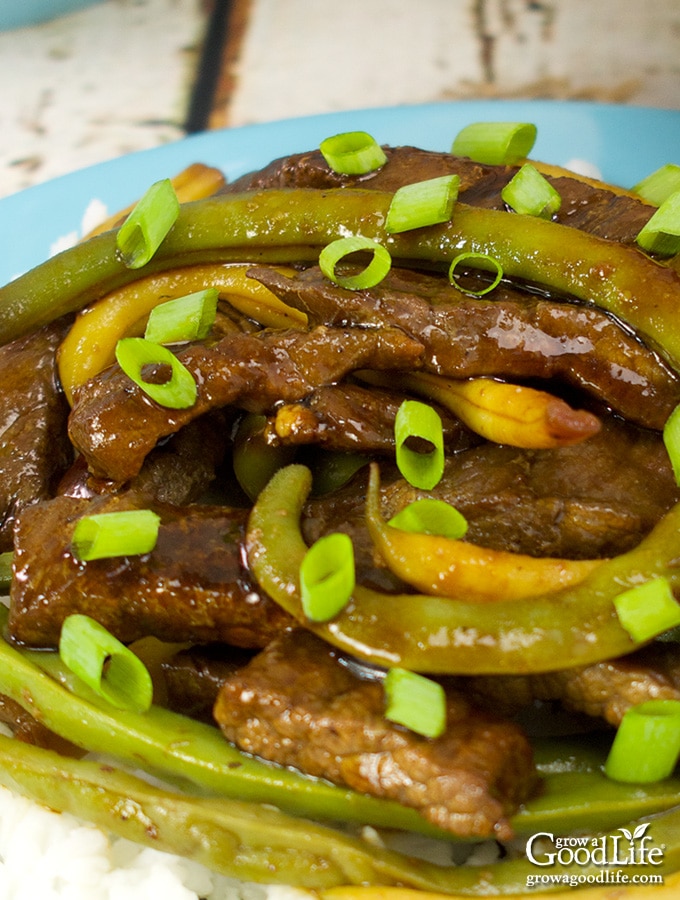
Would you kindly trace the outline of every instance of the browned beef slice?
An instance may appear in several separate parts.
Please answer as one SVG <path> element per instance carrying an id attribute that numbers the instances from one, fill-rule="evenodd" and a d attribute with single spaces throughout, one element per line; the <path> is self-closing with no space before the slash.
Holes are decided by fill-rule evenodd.
<path id="1" fill-rule="evenodd" d="M 484 677 L 455 680 L 456 685 L 475 701 L 501 714 L 513 715 L 536 700 L 560 701 L 565 708 L 603 719 L 611 725 L 617 726 L 628 708 L 650 700 L 665 699 L 680 700 L 680 647 L 674 642 L 656 642 L 627 656 L 587 666 L 530 676 L 504 676 Z"/>
<path id="2" fill-rule="evenodd" d="M 195 646 L 181 651 L 164 660 L 161 667 L 166 695 L 166 704 L 169 708 L 194 718 L 214 723 L 213 708 L 222 685 L 228 678 L 252 659 L 255 651 L 222 644 L 212 644 L 203 646 Z"/>
<path id="3" fill-rule="evenodd" d="M 258 589 L 243 566 L 240 543 L 247 511 L 198 506 L 181 509 L 153 504 L 162 519 L 156 548 L 149 554 L 83 562 L 74 557 L 70 545 L 75 522 L 84 515 L 137 507 L 134 496 L 123 494 L 85 500 L 63 496 L 26 509 L 17 523 L 15 569 L 10 598 L 9 634 L 16 641 L 35 646 L 53 646 L 58 642 L 62 621 L 71 613 L 90 614 L 120 639 L 127 642 L 152 634 L 162 640 L 206 642 L 220 640 L 240 646 L 261 647 L 292 622 L 286 613 Z"/>
<path id="4" fill-rule="evenodd" d="M 13 527 L 16 515 L 25 505 L 50 497 L 56 486 L 56 482 L 71 462 L 72 456 L 66 430 L 68 407 L 59 385 L 56 367 L 56 350 L 67 329 L 64 320 L 0 347 L 0 368 L 3 374 L 0 396 L 0 551 L 11 550 Z"/>
<path id="5" fill-rule="evenodd" d="M 14 738 L 23 742 L 55 750 L 63 755 L 76 756 L 83 752 L 65 739 L 51 731 L 41 722 L 35 718 L 18 703 L 4 694 L 0 694 L 0 721 L 6 724 L 11 728 Z"/>
<path id="6" fill-rule="evenodd" d="M 579 444 L 554 450 L 526 450 L 486 443 L 447 457 L 443 478 L 430 495 L 413 487 L 386 464 L 382 464 L 383 513 L 388 518 L 419 497 L 431 495 L 448 501 L 464 514 L 469 524 L 467 539 L 480 545 L 540 556 L 587 558 L 617 555 L 635 546 L 680 496 L 661 436 L 606 416 L 600 433 Z M 354 535 L 356 548 L 370 547 L 364 525 L 366 476 L 362 474 L 335 495 L 310 501 L 305 509 L 304 532 L 308 542 L 337 527 Z M 372 553 L 359 551 L 357 559 L 370 568 Z M 373 581 L 379 574 L 374 569 L 369 579 Z"/>
<path id="7" fill-rule="evenodd" d="M 426 739 L 384 719 L 384 691 L 380 682 L 361 681 L 338 661 L 333 650 L 320 639 L 302 630 L 278 639 L 223 684 L 215 708 L 215 716 L 226 737 L 247 752 L 353 788 L 417 808 L 429 821 L 460 836 L 510 838 L 511 830 L 508 818 L 536 785 L 530 744 L 516 726 L 474 710 L 461 694 L 448 692 L 448 727 L 442 738 Z"/>
<path id="8" fill-rule="evenodd" d="M 501 209 L 505 207 L 500 193 L 519 167 L 484 165 L 446 153 L 403 146 L 384 149 L 389 160 L 380 169 L 362 176 L 340 175 L 329 168 L 319 150 L 290 155 L 276 160 L 258 172 L 248 173 L 225 188 L 226 192 L 283 187 L 309 187 L 321 189 L 332 187 L 359 187 L 385 191 L 394 191 L 405 184 L 445 175 L 456 174 L 460 177 L 459 199 L 470 205 Z M 633 242 L 640 230 L 654 212 L 654 208 L 640 200 L 608 189 L 606 185 L 593 185 L 575 177 L 547 175 L 562 197 L 561 208 L 554 217 L 556 221 L 614 241 Z"/>
<path id="9" fill-rule="evenodd" d="M 193 421 L 152 451 L 146 459 L 139 473 L 126 486 L 140 501 L 143 496 L 160 503 L 183 506 L 201 499 L 218 476 L 230 441 L 230 417 L 221 410 L 207 414 Z M 120 490 L 121 485 L 106 479 L 94 477 L 89 471 L 83 457 L 79 457 L 59 483 L 58 493 L 74 497 L 87 498 Z"/>
<path id="10" fill-rule="evenodd" d="M 581 304 L 561 303 L 534 296 L 509 286 L 495 288 L 492 299 L 470 297 L 460 292 L 445 278 L 395 267 L 379 285 L 363 291 L 348 291 L 327 280 L 318 268 L 312 266 L 291 279 L 269 268 L 253 268 L 250 273 L 287 303 L 302 309 L 310 316 L 310 324 L 396 326 L 424 345 L 423 369 L 441 375 L 460 378 L 487 375 L 511 379 L 556 379 L 594 395 L 628 419 L 648 427 L 661 428 L 680 399 L 680 380 L 659 357 L 603 311 Z"/>
<path id="11" fill-rule="evenodd" d="M 405 367 L 410 369 L 419 363 L 422 347 L 397 329 L 350 329 L 321 327 L 311 332 L 295 331 L 229 335 L 213 346 L 193 345 L 177 354 L 197 380 L 198 400 L 188 410 L 172 410 L 158 405 L 116 367 L 106 370 L 78 390 L 69 422 L 69 431 L 72 442 L 85 458 L 93 474 L 124 482 L 138 473 L 146 456 L 160 439 L 174 433 L 204 412 L 233 404 L 252 412 L 270 412 L 277 403 L 301 399 L 318 386 L 338 381 L 355 369 L 370 366 L 377 369 Z"/>
<path id="12" fill-rule="evenodd" d="M 395 420 L 399 407 L 405 398 L 403 394 L 377 388 L 368 388 L 357 384 L 326 385 L 312 392 L 299 403 L 283 405 L 278 409 L 272 426 L 273 438 L 278 443 L 294 445 L 316 444 L 328 449 L 345 451 L 394 453 L 395 444 L 394 431 Z M 438 408 L 442 422 L 446 452 L 455 452 L 481 441 L 448 411 Z"/>

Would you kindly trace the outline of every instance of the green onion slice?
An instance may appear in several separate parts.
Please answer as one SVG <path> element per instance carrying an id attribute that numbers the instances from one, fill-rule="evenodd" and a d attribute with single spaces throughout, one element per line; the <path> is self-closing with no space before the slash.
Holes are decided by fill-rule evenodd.
<path id="1" fill-rule="evenodd" d="M 330 280 L 342 287 L 351 290 L 359 290 L 372 287 L 380 282 L 388 273 L 391 267 L 391 257 L 386 248 L 371 239 L 360 236 L 350 236 L 335 240 L 322 249 L 319 258 L 319 265 L 324 275 Z M 356 274 L 343 276 L 336 273 L 336 266 L 344 259 L 351 254 L 364 251 L 370 252 L 373 257 L 365 268 Z"/>
<path id="2" fill-rule="evenodd" d="M 459 175 L 446 175 L 401 186 L 394 194 L 386 217 L 385 230 L 389 233 L 397 233 L 449 221 L 458 195 L 460 180 Z"/>
<path id="3" fill-rule="evenodd" d="M 127 268 L 140 268 L 149 262 L 176 221 L 179 213 L 179 203 L 171 179 L 163 179 L 153 184 L 142 197 L 119 228 L 116 239 L 117 248 Z"/>
<path id="4" fill-rule="evenodd" d="M 669 416 L 664 426 L 663 433 L 663 440 L 675 477 L 676 483 L 680 486 L 680 405 L 678 405 Z"/>
<path id="5" fill-rule="evenodd" d="M 326 535 L 315 542 L 306 553 L 300 566 L 299 575 L 302 607 L 308 619 L 317 622 L 331 621 L 347 604 L 355 587 L 355 567 L 352 541 L 347 534 L 338 532 Z"/>
<path id="6" fill-rule="evenodd" d="M 72 549 L 75 556 L 82 561 L 133 555 L 140 555 L 151 552 L 156 544 L 160 522 L 159 516 L 150 509 L 116 511 L 86 516 L 77 521 L 72 538 Z"/>
<path id="7" fill-rule="evenodd" d="M 680 701 L 668 699 L 648 701 L 629 708 L 623 716 L 605 763 L 605 774 L 613 780 L 631 783 L 653 783 L 670 776 L 676 766 L 680 750 Z"/>
<path id="8" fill-rule="evenodd" d="M 467 157 L 476 162 L 493 165 L 513 165 L 528 156 L 534 145 L 537 134 L 536 125 L 529 123 L 499 122 L 477 122 L 467 126 L 458 133 L 452 145 L 452 153 L 459 156 Z"/>
<path id="9" fill-rule="evenodd" d="M 549 219 L 558 211 L 561 205 L 561 197 L 559 193 L 547 179 L 530 163 L 525 163 L 502 190 L 501 195 L 503 201 L 517 213 Z"/>
<path id="10" fill-rule="evenodd" d="M 680 253 L 680 189 L 669 196 L 661 205 L 637 235 L 637 243 L 645 251 L 665 258 Z"/>
<path id="11" fill-rule="evenodd" d="M 680 605 L 676 602 L 669 581 L 664 577 L 658 577 L 629 589 L 616 596 L 613 602 L 620 623 L 635 642 L 642 642 L 648 640 L 680 624 Z"/>
<path id="12" fill-rule="evenodd" d="M 396 460 L 400 472 L 409 483 L 416 487 L 426 490 L 430 490 L 435 487 L 442 477 L 444 469 L 444 453 L 443 428 L 440 415 L 431 406 L 415 400 L 406 400 L 401 403 L 395 419 Z M 415 440 L 425 441 L 432 449 L 427 452 L 413 449 L 411 445 Z"/>
<path id="13" fill-rule="evenodd" d="M 405 669 L 394 667 L 387 672 L 383 683 L 386 703 L 385 715 L 387 719 L 403 726 L 414 732 L 430 738 L 436 738 L 442 735 L 446 728 L 446 699 L 444 690 L 441 684 L 423 676 Z"/>
<path id="14" fill-rule="evenodd" d="M 362 131 L 355 131 L 337 134 L 324 139 L 320 145 L 320 150 L 330 168 L 339 174 L 356 175 L 367 174 L 380 168 L 386 163 L 387 157 L 383 149 L 371 135 Z"/>
<path id="15" fill-rule="evenodd" d="M 632 188 L 633 192 L 638 194 L 641 198 L 658 207 L 675 192 L 680 191 L 680 166 L 670 163 L 661 167 L 644 178 Z"/>
<path id="16" fill-rule="evenodd" d="M 210 288 L 170 300 L 160 304 L 152 309 L 148 319 L 144 337 L 149 341 L 160 344 L 170 344 L 202 339 L 207 336 L 215 320 L 219 291 L 215 288 Z"/>
<path id="17" fill-rule="evenodd" d="M 495 258 L 483 253 L 470 252 L 460 254 L 454 258 L 450 265 L 448 272 L 449 281 L 457 287 L 463 292 L 473 296 L 482 296 L 494 290 L 500 282 L 503 276 L 503 270 L 501 265 Z M 459 282 L 456 274 L 456 270 L 460 264 L 468 264 L 474 268 L 480 268 L 486 271 L 496 272 L 493 280 L 487 287 L 475 291 L 462 287 Z"/>
<path id="18" fill-rule="evenodd" d="M 160 345 L 142 338 L 132 338 L 120 339 L 116 346 L 116 358 L 122 370 L 152 399 L 164 407 L 175 409 L 189 408 L 195 403 L 197 395 L 197 387 L 193 376 L 171 351 Z M 163 375 L 164 370 L 168 376 L 159 384 L 145 377 L 147 369 Z"/>
<path id="19" fill-rule="evenodd" d="M 404 531 L 441 536 L 456 540 L 463 538 L 467 532 L 468 524 L 464 516 L 454 507 L 442 500 L 434 498 L 422 498 L 411 503 L 405 507 L 388 521 L 389 525 Z"/>
<path id="20" fill-rule="evenodd" d="M 117 708 L 141 713 L 147 711 L 152 704 L 153 686 L 149 672 L 137 656 L 96 621 L 88 616 L 80 614 L 74 614 L 66 617 L 62 627 L 59 645 L 59 652 L 64 664 L 98 695 Z"/>

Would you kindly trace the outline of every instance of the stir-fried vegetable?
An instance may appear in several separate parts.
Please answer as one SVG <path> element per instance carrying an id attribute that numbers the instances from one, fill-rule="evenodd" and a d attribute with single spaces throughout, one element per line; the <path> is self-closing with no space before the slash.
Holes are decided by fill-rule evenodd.
<path id="1" fill-rule="evenodd" d="M 385 666 L 397 665 L 423 672 L 464 673 L 520 673 L 551 670 L 613 657 L 632 651 L 637 646 L 616 615 L 613 601 L 626 587 L 664 575 L 677 590 L 677 536 L 680 525 L 680 505 L 674 507 L 640 545 L 628 553 L 600 564 L 576 586 L 495 604 L 481 603 L 469 599 L 407 594 L 386 595 L 365 586 L 356 586 L 352 602 L 329 624 L 307 622 L 300 601 L 298 571 L 307 548 L 299 529 L 300 513 L 311 486 L 311 473 L 303 466 L 295 465 L 279 470 L 259 496 L 251 514 L 247 544 L 250 563 L 262 586 L 294 617 L 333 644 L 372 663 Z M 426 558 L 420 562 L 437 564 Z"/>
<path id="2" fill-rule="evenodd" d="M 81 395 L 122 391 L 137 461 L 112 473 L 93 464 L 87 478 L 59 489 L 80 505 L 66 517 L 75 541 L 59 552 L 72 583 L 87 566 L 114 580 L 118 557 L 144 556 L 143 579 L 153 586 L 157 567 L 174 553 L 167 522 L 190 528 L 163 492 L 177 460 L 162 455 L 180 428 L 219 412 L 216 427 L 226 433 L 214 470 L 231 465 L 230 501 L 250 507 L 202 558 L 211 581 L 227 557 L 248 606 L 271 602 L 286 631 L 314 632 L 337 663 L 383 691 L 379 721 L 433 749 L 450 727 L 451 689 L 467 691 L 476 677 L 543 675 L 618 659 L 663 636 L 680 621 L 680 503 L 668 502 L 654 522 L 638 524 L 644 538 L 613 553 L 542 556 L 475 544 L 464 517 L 434 498 L 452 455 L 485 442 L 534 454 L 566 452 L 598 435 L 614 418 L 599 400 L 572 407 L 572 390 L 501 381 L 495 377 L 443 377 L 435 350 L 426 371 L 418 370 L 425 346 L 396 320 L 385 327 L 345 309 L 315 323 L 313 305 L 289 306 L 248 271 L 267 262 L 288 280 L 317 264 L 325 281 L 381 305 L 370 292 L 398 268 L 433 271 L 456 296 L 472 303 L 490 302 L 500 281 L 571 302 L 596 306 L 645 344 L 672 386 L 680 369 L 680 269 L 643 254 L 634 241 L 613 241 L 552 220 L 562 206 L 549 166 L 519 165 L 532 147 L 534 126 L 501 123 L 500 134 L 469 129 L 457 140 L 464 153 L 513 165 L 500 199 L 518 212 L 460 202 L 466 184 L 456 173 L 414 179 L 415 184 L 368 189 L 389 167 L 390 155 L 363 133 L 335 137 L 321 148 L 339 188 L 248 188 L 208 197 L 222 182 L 212 174 L 179 208 L 169 180 L 153 187 L 171 198 L 169 215 L 146 217 L 147 196 L 122 226 L 98 234 L 0 288 L 0 341 L 10 342 L 62 317 L 79 313 L 59 351 L 60 384 L 77 417 Z M 654 841 L 664 852 L 656 873 L 680 869 L 680 787 L 673 771 L 680 739 L 678 700 L 663 701 L 662 739 L 669 749 L 654 779 L 645 764 L 627 772 L 626 726 L 612 752 L 612 731 L 595 738 L 532 739 L 536 760 L 520 803 L 507 801 L 490 829 L 457 833 L 408 805 L 277 764 L 276 754 L 260 760 L 247 740 L 231 744 L 218 727 L 164 708 L 165 684 L 151 704 L 152 678 L 134 653 L 109 634 L 83 649 L 86 637 L 71 629 L 85 617 L 68 615 L 60 621 L 63 655 L 11 646 L 12 617 L 20 618 L 14 587 L 29 576 L 18 537 L 15 574 L 7 573 L 13 614 L 0 609 L 10 639 L 0 639 L 0 694 L 60 739 L 91 753 L 106 753 L 168 783 L 162 788 L 113 767 L 0 738 L 0 783 L 134 840 L 191 857 L 226 875 L 312 888 L 342 898 L 342 885 L 397 886 L 461 897 L 524 894 L 538 871 L 529 852 L 481 866 L 436 865 L 387 848 L 364 829 L 397 830 L 447 842 L 484 836 L 562 835 L 576 830 L 605 843 L 608 829 L 638 836 L 654 815 Z M 380 451 L 331 453 L 288 445 L 315 391 L 346 381 L 375 391 L 381 415 Z M 154 519 L 153 541 L 108 545 L 106 552 L 82 552 L 82 533 L 101 520 L 85 512 L 92 496 L 122 493 L 133 509 Z M 313 486 L 343 503 L 338 487 L 369 463 L 363 506 L 348 513 L 346 534 L 329 528 L 309 497 Z M 662 242 L 640 230 L 637 243 L 652 254 L 676 252 L 675 193 L 651 222 Z M 380 479 L 383 462 L 404 485 L 397 515 L 386 515 Z M 386 743 L 380 754 L 362 757 L 366 782 L 394 777 L 377 771 L 392 752 Z M 115 412 L 84 424 L 96 445 L 105 443 Z M 531 344 L 529 320 L 502 331 L 499 341 Z M 559 859 L 549 869 L 568 888 L 569 866 Z M 578 869 L 585 883 L 601 869 L 590 857 Z M 266 736 L 265 745 L 295 741 L 295 730 Z M 371 547 L 359 546 L 351 534 L 359 518 Z M 153 476 L 135 464 L 157 456 L 162 462 Z M 676 472 L 671 416 L 664 438 Z M 645 720 L 645 704 L 631 709 L 623 721 Z M 644 860 L 631 860 L 627 874 L 648 874 Z M 267 394 L 252 390 L 268 365 Z M 333 366 L 321 358 L 334 334 Z M 224 323 L 217 311 L 218 299 L 231 305 Z M 219 379 L 238 384 L 220 398 Z M 282 718 L 308 715 L 291 704 Z M 128 691 L 128 674 L 144 682 Z M 324 420 L 318 433 L 339 426 Z M 160 512 L 144 508 L 152 497 Z"/>
<path id="3" fill-rule="evenodd" d="M 188 204 L 181 209 L 177 222 L 145 271 L 153 273 L 173 266 L 214 262 L 316 262 L 321 249 L 340 236 L 352 232 L 381 243 L 394 258 L 439 264 L 449 263 L 462 252 L 483 253 L 497 261 L 506 276 L 522 279 L 600 306 L 623 319 L 666 354 L 673 363 L 680 364 L 680 327 L 675 313 L 680 295 L 680 275 L 627 246 L 615 244 L 574 229 L 535 217 L 517 216 L 458 203 L 449 223 L 387 236 L 384 225 L 392 194 L 350 188 L 334 191 L 296 189 L 225 195 Z M 83 306 L 134 280 L 135 273 L 116 258 L 116 232 L 108 232 L 56 256 L 0 289 L 0 303 L 5 313 L 0 330 L 0 339 L 4 342 Z"/>

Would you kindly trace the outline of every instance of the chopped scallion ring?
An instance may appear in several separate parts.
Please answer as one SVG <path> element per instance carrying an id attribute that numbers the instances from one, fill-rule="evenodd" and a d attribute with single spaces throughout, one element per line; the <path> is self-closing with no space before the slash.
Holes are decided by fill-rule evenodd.
<path id="1" fill-rule="evenodd" d="M 196 402 L 197 387 L 193 376 L 171 351 L 160 345 L 142 338 L 132 338 L 120 339 L 116 346 L 115 356 L 122 370 L 152 399 L 164 407 L 175 409 L 189 408 Z M 154 383 L 143 376 L 147 367 L 153 370 L 166 368 L 170 377 L 160 383 Z"/>
<path id="2" fill-rule="evenodd" d="M 389 233 L 400 233 L 405 231 L 449 221 L 458 195 L 460 180 L 459 175 L 447 175 L 405 185 L 399 188 L 394 194 L 386 217 L 385 230 Z"/>
<path id="3" fill-rule="evenodd" d="M 327 138 L 322 141 L 319 148 L 330 168 L 339 174 L 356 175 L 361 175 L 377 170 L 385 164 L 387 157 L 383 149 L 371 135 L 362 131 L 352 131 L 338 134 Z"/>
<path id="4" fill-rule="evenodd" d="M 163 179 L 153 184 L 142 197 L 119 228 L 116 238 L 117 248 L 127 268 L 140 268 L 149 262 L 174 224 L 179 214 L 179 203 L 171 179 Z"/>
<path id="5" fill-rule="evenodd" d="M 680 486 L 680 405 L 677 405 L 666 421 L 663 431 L 663 440 L 675 477 L 676 483 Z"/>
<path id="6" fill-rule="evenodd" d="M 145 554 L 154 549 L 157 539 L 160 521 L 159 516 L 151 510 L 145 509 L 116 511 L 86 516 L 77 521 L 71 542 L 74 555 L 81 561 Z"/>
<path id="7" fill-rule="evenodd" d="M 386 702 L 385 718 L 403 726 L 414 732 L 429 738 L 436 738 L 442 735 L 446 728 L 446 697 L 442 685 L 437 682 L 411 671 L 396 667 L 387 672 L 383 682 Z"/>
<path id="8" fill-rule="evenodd" d="M 322 249 L 319 258 L 319 266 L 324 275 L 330 280 L 342 287 L 351 290 L 367 289 L 376 285 L 387 275 L 391 267 L 391 258 L 389 252 L 381 245 L 371 239 L 360 236 L 350 236 L 335 240 Z M 364 269 L 353 275 L 342 276 L 336 273 L 336 266 L 348 256 L 361 251 L 366 251 L 372 253 L 372 259 Z"/>
<path id="9" fill-rule="evenodd" d="M 680 165 L 670 163 L 661 167 L 644 178 L 632 188 L 632 191 L 648 202 L 658 207 L 672 194 L 680 190 Z"/>
<path id="10" fill-rule="evenodd" d="M 440 415 L 431 406 L 415 400 L 404 400 L 400 406 L 395 419 L 396 462 L 401 473 L 408 482 L 414 486 L 426 490 L 432 490 L 443 476 L 445 458 L 444 453 L 443 429 Z M 415 441 L 423 441 L 430 449 L 425 453 L 408 446 Z"/>
<path id="11" fill-rule="evenodd" d="M 665 779 L 672 774 L 680 755 L 680 701 L 669 699 L 648 701 L 629 708 L 625 713 L 619 726 L 605 764 L 605 773 L 610 779 L 628 783 L 652 783 Z"/>
<path id="12" fill-rule="evenodd" d="M 324 622 L 333 619 L 346 605 L 351 597 L 355 584 L 355 573 L 354 554 L 352 542 L 347 534 L 338 532 L 326 535 L 315 542 L 306 553 L 300 566 L 299 576 L 302 607 L 308 619 L 317 622 Z"/>
<path id="13" fill-rule="evenodd" d="M 680 189 L 669 196 L 660 206 L 638 234 L 636 239 L 639 246 L 647 252 L 664 257 L 669 257 L 680 253 Z"/>
<path id="14" fill-rule="evenodd" d="M 558 211 L 561 205 L 561 195 L 533 165 L 525 163 L 502 190 L 501 195 L 503 201 L 517 213 L 549 219 Z"/>
<path id="15" fill-rule="evenodd" d="M 452 153 L 459 156 L 467 157 L 476 162 L 493 165 L 513 165 L 526 158 L 533 148 L 537 134 L 536 125 L 529 123 L 499 122 L 479 122 L 468 125 L 459 132 L 452 145 Z"/>
<path id="16" fill-rule="evenodd" d="M 630 588 L 615 597 L 613 603 L 621 625 L 635 642 L 642 642 L 657 636 L 670 629 L 680 625 L 680 606 L 675 599 L 668 580 L 663 577 L 658 577 Z"/>
<path id="17" fill-rule="evenodd" d="M 64 664 L 98 695 L 117 708 L 141 713 L 147 711 L 152 704 L 153 688 L 151 676 L 142 662 L 137 656 L 96 621 L 88 616 L 80 614 L 74 614 L 66 617 L 62 627 L 59 645 L 59 652 Z"/>
<path id="18" fill-rule="evenodd" d="M 433 498 L 422 498 L 407 505 L 388 521 L 389 526 L 409 532 L 442 536 L 455 540 L 461 539 L 467 533 L 468 523 L 464 516 L 454 507 L 444 501 Z"/>
<path id="19" fill-rule="evenodd" d="M 500 282 L 503 276 L 503 270 L 499 262 L 494 258 L 486 254 L 473 252 L 470 252 L 457 255 L 451 263 L 448 272 L 449 281 L 457 286 L 464 293 L 474 296 L 482 296 L 494 290 Z M 473 268 L 480 268 L 486 271 L 495 271 L 495 276 L 492 282 L 486 287 L 476 291 L 464 288 L 460 285 L 456 271 L 459 265 L 468 263 Z"/>
<path id="20" fill-rule="evenodd" d="M 146 340 L 160 344 L 170 344 L 202 339 L 207 336 L 215 320 L 219 291 L 215 288 L 210 288 L 167 301 L 153 308 L 149 316 L 144 336 Z"/>

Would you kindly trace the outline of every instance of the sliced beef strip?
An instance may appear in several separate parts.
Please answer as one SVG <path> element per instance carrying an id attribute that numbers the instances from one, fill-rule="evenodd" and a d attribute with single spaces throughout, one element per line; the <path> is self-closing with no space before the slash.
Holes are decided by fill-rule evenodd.
<path id="1" fill-rule="evenodd" d="M 485 546 L 538 556 L 584 558 L 613 556 L 634 547 L 680 496 L 661 436 L 606 416 L 600 433 L 579 444 L 554 450 L 527 450 L 486 443 L 447 457 L 443 478 L 431 493 L 411 487 L 388 463 L 381 464 L 383 513 L 388 519 L 409 503 L 424 496 L 436 496 L 454 505 L 468 520 L 467 540 Z M 373 584 L 383 582 L 384 569 L 376 566 L 364 520 L 366 473 L 359 473 L 351 484 L 331 496 L 309 501 L 306 507 L 303 528 L 308 543 L 332 529 L 345 530 L 353 536 L 362 577 Z"/>
<path id="2" fill-rule="evenodd" d="M 508 285 L 496 287 L 492 299 L 470 297 L 459 292 L 446 278 L 411 270 L 394 268 L 380 284 L 362 291 L 348 291 L 328 281 L 317 267 L 311 267 L 290 278 L 270 268 L 254 267 L 249 273 L 287 303 L 306 312 L 312 325 L 398 327 L 424 345 L 424 370 L 453 378 L 492 376 L 514 380 L 553 379 L 591 394 L 631 421 L 659 429 L 680 400 L 680 379 L 658 356 L 605 312 L 582 304 L 564 303 L 530 295 Z"/>
<path id="3" fill-rule="evenodd" d="M 253 587 L 242 568 L 238 541 L 246 512 L 197 507 L 166 512 L 158 547 L 150 557 L 78 564 L 67 550 L 76 517 L 136 499 L 130 492 L 90 501 L 67 497 L 24 510 L 16 532 L 16 575 L 12 591 L 12 630 L 16 640 L 46 645 L 55 642 L 63 616 L 82 607 L 105 611 L 107 627 L 129 640 L 154 632 L 167 640 L 217 640 L 261 646 L 289 620 Z M 444 476 L 432 494 L 453 503 L 469 522 L 468 539 L 483 545 L 530 554 L 569 557 L 610 556 L 634 547 L 679 496 L 661 435 L 606 417 L 601 432 L 582 444 L 550 451 L 529 451 L 486 443 L 448 456 Z M 353 537 L 359 581 L 386 591 L 405 590 L 375 554 L 365 526 L 366 473 L 359 473 L 345 489 L 307 502 L 303 518 L 303 532 L 309 544 L 328 531 L 344 530 Z M 384 512 L 387 518 L 426 493 L 411 487 L 387 461 L 382 464 Z M 115 580 L 106 573 L 121 573 Z"/>
<path id="4" fill-rule="evenodd" d="M 35 718 L 18 703 L 7 695 L 0 694 L 0 722 L 4 723 L 9 726 L 13 733 L 13 737 L 17 740 L 37 746 L 50 749 L 68 756 L 79 756 L 84 752 L 64 738 L 51 731 L 41 722 Z"/>
<path id="5" fill-rule="evenodd" d="M 163 661 L 161 667 L 167 707 L 193 718 L 214 724 L 213 708 L 222 685 L 230 676 L 251 661 L 257 651 L 223 644 L 212 644 L 195 646 L 180 651 Z"/>
<path id="6" fill-rule="evenodd" d="M 171 410 L 155 403 L 117 367 L 112 367 L 89 381 L 77 391 L 69 422 L 69 434 L 74 445 L 85 458 L 93 475 L 124 482 L 138 474 L 146 456 L 160 440 L 207 411 L 234 404 L 251 412 L 270 412 L 278 403 L 300 400 L 316 387 L 338 381 L 357 368 L 411 368 L 419 364 L 422 346 L 396 329 L 349 329 L 320 327 L 310 332 L 294 331 L 229 335 L 213 346 L 193 345 L 176 354 L 197 380 L 198 399 L 188 410 Z"/>
<path id="7" fill-rule="evenodd" d="M 341 175 L 331 170 L 319 150 L 295 154 L 277 159 L 261 170 L 248 173 L 225 187 L 225 192 L 235 192 L 268 188 L 307 187 L 319 189 L 349 187 L 359 187 L 392 192 L 403 185 L 440 176 L 455 174 L 460 177 L 459 200 L 470 205 L 488 208 L 505 209 L 500 192 L 519 169 L 515 166 L 493 166 L 480 164 L 463 157 L 408 146 L 384 147 L 388 162 L 377 170 L 362 176 Z M 548 174 L 548 178 L 562 197 L 561 207 L 554 217 L 556 221 L 608 239 L 624 242 L 634 242 L 638 233 L 654 212 L 654 208 L 639 199 L 610 189 L 605 185 L 593 184 L 576 177 Z"/>
<path id="8" fill-rule="evenodd" d="M 447 694 L 448 726 L 442 738 L 426 739 L 384 719 L 385 698 L 382 683 L 359 680 L 348 668 L 339 663 L 335 652 L 320 639 L 301 629 L 276 640 L 223 684 L 215 708 L 215 717 L 226 737 L 241 749 L 274 762 L 418 809 L 429 821 L 460 836 L 510 838 L 512 833 L 508 818 L 536 786 L 531 747 L 520 728 L 474 709 L 460 693 Z"/>
<path id="9" fill-rule="evenodd" d="M 206 414 L 190 423 L 150 452 L 137 476 L 123 486 L 116 482 L 92 476 L 82 455 L 78 458 L 59 483 L 57 493 L 73 497 L 86 498 L 119 491 L 123 487 L 141 500 L 145 497 L 157 502 L 182 507 L 201 499 L 216 481 L 224 464 L 230 444 L 230 430 L 232 417 L 223 409 Z"/>
<path id="10" fill-rule="evenodd" d="M 396 414 L 406 395 L 397 392 L 350 383 L 324 386 L 313 391 L 299 403 L 280 405 L 270 428 L 272 442 L 288 445 L 314 444 L 332 450 L 363 452 L 394 453 L 395 446 L 394 429 Z M 450 453 L 478 444 L 481 440 L 448 411 L 438 407 L 442 423 L 445 449 Z"/>
<path id="11" fill-rule="evenodd" d="M 125 643 L 150 635 L 166 641 L 210 642 L 216 639 L 239 646 L 259 648 L 293 623 L 287 614 L 260 590 L 244 566 L 241 543 L 247 511 L 195 505 L 183 509 L 148 503 L 162 518 L 155 550 L 147 554 L 81 562 L 73 555 L 70 544 L 76 521 L 86 515 L 140 507 L 132 494 L 98 496 L 90 500 L 61 496 L 26 509 L 18 521 L 15 544 L 15 571 L 10 594 L 9 636 L 17 642 L 32 646 L 56 646 L 64 618 L 71 613 L 89 614 Z"/>
<path id="12" fill-rule="evenodd" d="M 0 369 L 3 374 L 0 396 L 0 551 L 11 550 L 14 519 L 23 507 L 51 496 L 58 480 L 71 463 L 73 456 L 66 430 L 68 406 L 59 385 L 56 362 L 56 353 L 69 325 L 64 319 L 0 348 Z"/>
<path id="13" fill-rule="evenodd" d="M 680 646 L 674 642 L 657 641 L 629 655 L 588 666 L 529 676 L 501 676 L 454 679 L 453 683 L 475 702 L 494 710 L 501 715 L 514 715 L 537 701 L 559 701 L 567 709 L 601 719 L 613 726 L 617 726 L 628 708 L 650 700 L 667 699 L 680 700 Z"/>

